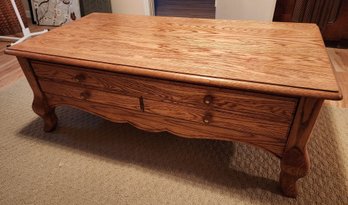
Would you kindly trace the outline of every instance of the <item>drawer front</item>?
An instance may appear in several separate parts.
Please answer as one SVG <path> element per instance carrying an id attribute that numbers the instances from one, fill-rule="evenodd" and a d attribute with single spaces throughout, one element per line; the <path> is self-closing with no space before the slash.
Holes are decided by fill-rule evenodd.
<path id="1" fill-rule="evenodd" d="M 273 139 L 276 141 L 281 141 L 285 142 L 289 127 L 290 124 L 282 122 L 276 121 L 270 121 L 234 114 L 214 110 L 195 108 L 169 103 L 161 102 L 145 99 L 144 100 L 144 111 L 148 113 L 179 119 L 192 122 L 208 127 L 218 127 L 233 130 L 240 132 L 248 133 L 252 138 L 258 138 L 262 136 Z"/>
<path id="2" fill-rule="evenodd" d="M 168 103 L 172 103 L 195 108 L 214 110 L 253 118 L 264 119 L 273 122 L 277 122 L 290 123 L 297 103 L 297 99 L 273 96 L 261 94 L 224 89 L 208 87 L 176 82 L 140 77 L 101 71 L 96 71 L 89 69 L 63 65 L 50 64 L 41 62 L 33 61 L 32 64 L 34 71 L 39 78 L 48 79 L 65 82 L 75 83 L 85 87 L 98 88 L 127 96 L 144 97 L 142 98 Z"/>
<path id="3" fill-rule="evenodd" d="M 193 137 L 199 137 L 208 138 L 231 139 L 257 144 L 266 143 L 269 150 L 275 153 L 280 156 L 282 149 L 285 145 L 297 103 L 297 99 L 261 94 L 208 87 L 176 82 L 127 75 L 62 65 L 49 64 L 38 62 L 32 62 L 33 69 L 38 78 L 42 90 L 53 99 L 72 99 L 68 102 L 78 102 L 91 109 L 91 105 L 105 107 L 109 110 L 113 107 L 117 107 L 137 112 L 138 117 L 147 116 L 156 116 L 156 118 L 165 120 L 167 124 L 163 129 L 172 131 L 184 135 L 192 132 L 193 127 L 197 128 L 196 132 Z M 174 124 L 180 121 L 180 126 Z M 163 128 L 163 125 L 156 125 Z"/>
<path id="4" fill-rule="evenodd" d="M 231 134 L 235 133 L 236 136 L 225 136 L 226 138 L 231 137 L 249 136 L 252 139 L 267 139 L 268 143 L 272 141 L 286 143 L 286 136 L 288 132 L 289 124 L 282 122 L 270 121 L 234 114 L 219 111 L 219 110 L 195 108 L 172 103 L 156 101 L 144 98 L 138 98 L 116 94 L 111 92 L 107 92 L 96 89 L 85 88 L 75 84 L 70 84 L 58 83 L 46 80 L 39 80 L 39 83 L 43 92 L 49 95 L 53 95 L 66 97 L 85 102 L 91 102 L 114 107 L 125 108 L 131 110 L 153 114 L 160 116 L 187 121 L 204 127 L 207 129 L 221 128 L 222 129 L 229 129 Z"/>
<path id="5" fill-rule="evenodd" d="M 132 110 L 136 110 L 141 111 L 139 100 L 138 98 L 127 96 L 117 94 L 103 91 L 95 89 L 91 89 L 78 86 L 74 85 L 69 85 L 46 80 L 39 80 L 40 87 L 44 93 L 62 96 L 72 98 L 83 101 L 99 103 L 128 109 Z"/>
<path id="6" fill-rule="evenodd" d="M 248 132 L 246 130 L 230 129 L 220 127 L 210 126 L 199 122 L 195 122 L 154 114 L 147 112 L 142 112 L 121 108 L 115 109 L 114 106 L 103 104 L 78 100 L 72 98 L 49 94 L 46 94 L 49 104 L 53 106 L 64 104 L 74 106 L 98 115 L 115 122 L 127 122 L 141 129 L 155 132 L 168 131 L 176 135 L 185 137 L 196 138 L 203 138 L 225 140 L 235 140 L 255 145 L 256 146 L 261 147 L 271 152 L 280 157 L 282 156 L 286 141 L 285 139 L 279 139 L 275 138 Z"/>

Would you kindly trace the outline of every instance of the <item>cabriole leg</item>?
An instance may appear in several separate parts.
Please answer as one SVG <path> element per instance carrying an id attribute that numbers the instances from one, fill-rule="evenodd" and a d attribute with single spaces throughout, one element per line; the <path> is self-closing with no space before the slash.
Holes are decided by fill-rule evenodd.
<path id="1" fill-rule="evenodd" d="M 53 131 L 56 127 L 57 123 L 57 117 L 55 113 L 55 107 L 49 107 L 47 103 L 42 99 L 41 99 L 38 97 L 34 97 L 34 99 L 32 107 L 35 113 L 41 117 L 43 119 L 44 123 L 44 130 L 45 132 L 49 132 Z"/>
<path id="2" fill-rule="evenodd" d="M 32 89 L 34 96 L 34 100 L 32 106 L 33 109 L 35 113 L 41 117 L 44 121 L 44 131 L 49 132 L 54 130 L 56 126 L 57 122 L 57 118 L 55 114 L 55 108 L 48 105 L 46 98 L 40 87 L 38 80 L 37 80 L 33 70 L 30 63 L 28 59 L 20 57 L 17 57 L 18 61 L 19 62 L 24 73 Z"/>
<path id="3" fill-rule="evenodd" d="M 293 124 L 291 128 L 287 143 L 281 162 L 280 185 L 284 195 L 291 197 L 297 197 L 297 189 L 296 182 L 301 178 L 307 175 L 309 171 L 310 167 L 310 163 L 309 156 L 307 150 L 307 145 L 311 132 L 321 108 L 323 101 L 322 99 L 308 98 L 303 97 L 300 100 L 296 113 Z"/>

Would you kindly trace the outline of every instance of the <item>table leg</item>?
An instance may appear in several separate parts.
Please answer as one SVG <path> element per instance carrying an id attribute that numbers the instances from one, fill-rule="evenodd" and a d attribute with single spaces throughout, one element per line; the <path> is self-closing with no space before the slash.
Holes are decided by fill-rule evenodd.
<path id="1" fill-rule="evenodd" d="M 44 131 L 49 132 L 54 130 L 56 126 L 57 122 L 57 118 L 55 114 L 55 108 L 48 105 L 46 98 L 43 92 L 42 92 L 38 82 L 34 74 L 34 72 L 28 60 L 24 58 L 20 57 L 17 57 L 18 61 L 19 62 L 24 73 L 33 91 L 34 97 L 32 107 L 35 113 L 39 115 L 44 121 Z"/>
<path id="2" fill-rule="evenodd" d="M 291 128 L 284 154 L 281 160 L 280 185 L 284 195 L 291 197 L 297 197 L 297 188 L 296 184 L 297 180 L 307 175 L 309 171 L 310 167 L 310 163 L 309 156 L 307 150 L 307 145 L 311 132 L 321 108 L 323 101 L 322 99 L 308 98 L 304 97 L 300 99 L 300 101 L 296 113 L 293 124 Z"/>
<path id="3" fill-rule="evenodd" d="M 56 127 L 57 123 L 57 117 L 55 113 L 55 107 L 49 107 L 47 103 L 44 99 L 40 99 L 40 97 L 35 96 L 34 99 L 32 106 L 34 112 L 41 117 L 44 121 L 44 130 L 45 132 L 49 132 L 53 131 Z"/>

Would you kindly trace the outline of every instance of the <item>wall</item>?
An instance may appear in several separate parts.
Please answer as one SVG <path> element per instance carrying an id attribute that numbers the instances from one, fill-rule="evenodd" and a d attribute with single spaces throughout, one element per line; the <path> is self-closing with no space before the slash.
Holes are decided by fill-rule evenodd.
<path id="1" fill-rule="evenodd" d="M 272 21 L 275 7 L 276 0 L 216 0 L 216 19 L 236 19 L 257 20 Z"/>
<path id="2" fill-rule="evenodd" d="M 140 0 L 111 0 L 112 9 L 113 13 L 133 14 L 140 15 L 144 15 L 148 13 L 145 10 L 146 7 L 147 9 L 145 2 L 147 2 L 148 1 Z"/>
<path id="3" fill-rule="evenodd" d="M 264 20 L 271 21 L 273 17 L 274 9 L 276 0 L 216 0 L 216 18 L 225 19 L 247 19 Z M 152 13 L 148 7 L 148 2 L 154 0 L 111 0 L 112 8 L 113 13 L 138 14 L 136 15 L 148 15 Z M 28 17 L 30 16 L 30 13 L 28 4 L 28 0 L 22 0 L 24 6 Z"/>
<path id="4" fill-rule="evenodd" d="M 153 0 L 111 0 L 112 9 L 113 13 L 123 13 L 128 14 L 145 15 L 149 15 L 153 12 L 151 8 L 149 8 L 149 4 L 153 4 Z M 30 16 L 30 12 L 29 7 L 28 0 L 21 0 L 26 11 L 26 14 L 29 19 Z"/>

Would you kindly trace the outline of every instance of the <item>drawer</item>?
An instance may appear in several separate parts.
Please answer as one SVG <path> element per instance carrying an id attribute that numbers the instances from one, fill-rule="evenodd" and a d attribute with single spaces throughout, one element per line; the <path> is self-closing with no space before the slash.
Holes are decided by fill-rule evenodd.
<path id="1" fill-rule="evenodd" d="M 35 73 L 40 79 L 48 79 L 59 82 L 65 82 L 74 83 L 92 89 L 96 88 L 126 96 L 139 97 L 141 96 L 146 99 L 167 103 L 182 105 L 186 107 L 199 108 L 205 110 L 214 110 L 251 118 L 263 119 L 273 122 L 291 123 L 292 119 L 297 102 L 297 98 L 289 98 L 249 92 L 195 85 L 185 83 L 168 81 L 120 74 L 104 71 L 95 71 L 91 69 L 65 65 L 59 65 L 36 61 L 32 61 L 31 63 Z"/>
<path id="2" fill-rule="evenodd" d="M 218 127 L 233 130 L 240 132 L 247 133 L 254 138 L 262 136 L 270 138 L 276 141 L 286 141 L 288 132 L 289 131 L 290 123 L 288 123 L 277 121 L 272 121 L 250 117 L 214 110 L 196 108 L 170 103 L 161 102 L 145 99 L 144 100 L 144 112 L 159 115 L 157 116 L 162 116 L 174 118 L 196 123 L 208 127 Z"/>
<path id="3" fill-rule="evenodd" d="M 140 107 L 139 99 L 135 97 L 126 96 L 94 89 L 87 88 L 60 83 L 55 82 L 46 80 L 39 80 L 40 87 L 44 93 L 56 95 L 63 96 L 80 100 L 88 102 L 93 102 L 105 104 L 109 105 L 128 109 L 133 110 L 141 110 Z"/>
<path id="4" fill-rule="evenodd" d="M 43 92 L 49 95 L 53 95 L 66 97 L 88 103 L 97 103 L 100 105 L 113 107 L 113 109 L 123 108 L 131 110 L 155 115 L 156 116 L 176 120 L 182 120 L 190 124 L 195 124 L 206 129 L 223 129 L 230 130 L 230 134 L 235 136 L 225 136 L 226 138 L 233 137 L 237 138 L 249 136 L 249 140 L 254 140 L 265 139 L 269 142 L 285 143 L 286 141 L 290 123 L 261 119 L 225 112 L 219 110 L 198 108 L 186 106 L 179 104 L 157 101 L 145 98 L 139 98 L 117 94 L 112 92 L 108 92 L 96 89 L 87 88 L 71 83 L 58 83 L 53 81 L 43 80 L 38 81 Z"/>
<path id="5" fill-rule="evenodd" d="M 268 150 L 280 157 L 282 156 L 286 142 L 285 138 L 280 139 L 274 136 L 269 136 L 250 132 L 249 130 L 235 129 L 236 127 L 225 128 L 221 127 L 208 125 L 199 120 L 197 122 L 169 117 L 165 115 L 153 114 L 158 112 L 150 107 L 146 112 L 142 112 L 128 109 L 120 108 L 117 109 L 113 106 L 99 103 L 83 101 L 73 98 L 49 94 L 46 94 L 48 102 L 51 106 L 55 106 L 63 104 L 73 106 L 98 115 L 115 122 L 127 122 L 141 129 L 155 132 L 168 131 L 176 135 L 185 137 L 196 138 L 218 139 L 221 140 L 234 140 L 251 144 Z M 192 117 L 183 117 L 190 120 Z M 198 115 L 197 119 L 201 117 Z"/>

